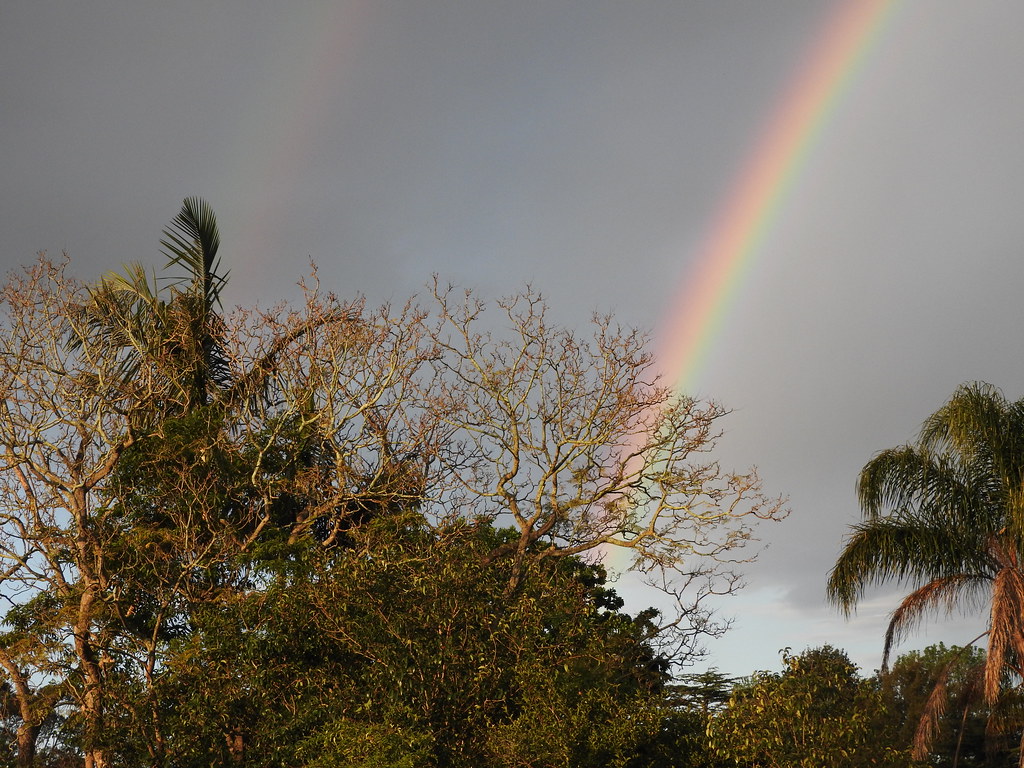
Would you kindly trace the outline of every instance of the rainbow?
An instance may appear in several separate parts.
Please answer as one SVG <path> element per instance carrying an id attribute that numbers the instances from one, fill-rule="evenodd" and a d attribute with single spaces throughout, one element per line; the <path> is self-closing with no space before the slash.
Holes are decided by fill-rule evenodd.
<path id="1" fill-rule="evenodd" d="M 718 337 L 745 274 L 766 239 L 825 127 L 901 0 L 840 0 L 801 62 L 797 73 L 759 134 L 748 160 L 713 219 L 670 311 L 659 325 L 655 358 L 662 378 L 680 394 L 690 394 L 714 340 Z M 633 552 L 610 546 L 602 549 L 604 563 L 617 571 L 627 571 Z"/>
<path id="2" fill-rule="evenodd" d="M 658 327 L 656 356 L 662 376 L 680 393 L 690 393 L 704 365 L 713 340 L 718 337 L 743 279 L 759 249 L 768 236 L 820 136 L 892 15 L 900 0 L 841 0 L 818 34 L 794 79 L 755 142 L 751 155 L 712 222 L 670 311 Z"/>
<path id="3" fill-rule="evenodd" d="M 282 225 L 283 212 L 317 162 L 316 151 L 323 142 L 338 139 L 324 134 L 329 106 L 346 97 L 355 62 L 365 47 L 364 29 L 373 19 L 375 7 L 371 0 L 352 0 L 348 2 L 299 4 L 276 31 L 276 45 L 263 56 L 265 79 L 258 79 L 238 103 L 244 107 L 236 117 L 236 137 L 228 149 L 219 189 L 209 195 L 210 200 L 236 201 L 239 219 L 237 236 L 232 237 L 232 251 L 249 259 L 272 258 L 265 248 L 270 234 Z M 255 281 L 254 291 L 261 289 L 258 274 L 235 275 Z"/>

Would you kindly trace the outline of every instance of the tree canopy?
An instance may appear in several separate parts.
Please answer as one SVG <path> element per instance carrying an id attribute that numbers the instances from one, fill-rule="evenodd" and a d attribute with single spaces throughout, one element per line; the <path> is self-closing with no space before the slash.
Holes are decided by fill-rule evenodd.
<path id="1" fill-rule="evenodd" d="M 893 716 L 875 681 L 862 679 L 844 652 L 829 645 L 795 654 L 786 649 L 782 652 L 784 668 L 781 673 L 760 672 L 735 688 L 725 710 L 711 720 L 709 734 L 712 749 L 726 764 L 762 768 L 816 768 L 827 765 L 907 767 L 909 763 L 908 749 L 897 740 Z"/>
<path id="2" fill-rule="evenodd" d="M 982 695 L 986 654 L 982 648 L 951 646 L 940 643 L 918 651 L 902 653 L 880 679 L 883 694 L 898 717 L 900 732 L 899 739 L 902 744 L 927 743 L 927 763 L 934 767 L 1013 766 L 1017 764 L 1017 748 L 1021 727 L 1020 696 L 1011 692 L 1004 692 L 994 710 L 985 703 Z"/>
<path id="3" fill-rule="evenodd" d="M 701 637 L 721 631 L 703 602 L 708 594 L 731 590 L 755 521 L 782 516 L 781 502 L 764 497 L 756 474 L 724 472 L 710 457 L 725 409 L 673 393 L 654 377 L 646 335 L 597 316 L 587 334 L 550 323 L 542 297 L 529 289 L 496 303 L 498 321 L 476 296 L 436 283 L 426 298 L 371 310 L 362 300 L 343 301 L 307 278 L 301 305 L 225 310 L 216 219 L 206 202 L 189 199 L 162 239 L 170 284 L 135 264 L 90 286 L 71 280 L 63 263 L 43 258 L 9 278 L 0 292 L 0 390 L 0 593 L 5 596 L 0 654 L 18 766 L 80 761 L 90 768 L 118 765 L 635 765 L 639 754 L 655 754 L 673 712 L 663 704 L 667 669 L 697 653 Z M 675 611 L 629 614 L 606 584 L 600 556 L 612 548 L 632 553 L 631 567 L 675 598 Z"/>

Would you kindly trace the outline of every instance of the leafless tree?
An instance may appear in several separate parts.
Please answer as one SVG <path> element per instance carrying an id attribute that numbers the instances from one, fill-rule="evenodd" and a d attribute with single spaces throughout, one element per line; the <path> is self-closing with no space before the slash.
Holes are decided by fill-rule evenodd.
<path id="1" fill-rule="evenodd" d="M 417 404 L 434 412 L 449 432 L 435 459 L 443 467 L 433 496 L 445 515 L 477 517 L 514 526 L 519 535 L 491 552 L 490 558 L 513 558 L 512 590 L 527 560 L 583 555 L 595 557 L 626 551 L 633 569 L 675 598 L 678 610 L 665 624 L 712 630 L 700 603 L 711 593 L 733 592 L 740 582 L 731 566 L 753 556 L 746 546 L 757 521 L 785 516 L 783 500 L 765 497 L 756 471 L 736 473 L 723 470 L 712 456 L 725 408 L 677 394 L 656 377 L 646 334 L 619 327 L 610 316 L 594 316 L 588 334 L 550 324 L 543 297 L 530 289 L 496 303 L 498 319 L 487 314 L 485 304 L 472 295 L 435 283 L 428 335 L 438 351 L 429 377 L 420 383 Z"/>

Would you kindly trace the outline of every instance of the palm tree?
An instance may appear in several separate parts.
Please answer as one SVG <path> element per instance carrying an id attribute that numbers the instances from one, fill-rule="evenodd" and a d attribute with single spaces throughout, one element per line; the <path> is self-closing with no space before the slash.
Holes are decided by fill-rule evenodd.
<path id="1" fill-rule="evenodd" d="M 284 350 L 318 327 L 338 323 L 355 323 L 357 315 L 341 306 L 296 324 L 289 332 L 271 340 L 261 354 L 244 368 L 233 368 L 225 352 L 225 326 L 221 313 L 221 292 L 227 282 L 229 273 L 221 271 L 218 255 L 220 236 L 215 215 L 208 203 L 200 198 L 188 198 L 160 241 L 167 259 L 166 268 L 183 267 L 186 274 L 170 284 L 170 291 L 161 291 L 155 276 L 151 279 L 139 263 L 126 264 L 124 274 L 110 273 L 91 291 L 82 313 L 84 323 L 72 333 L 71 344 L 80 349 L 88 340 L 120 356 L 123 380 L 145 379 L 150 391 L 150 404 L 160 417 L 185 415 L 214 402 L 234 408 L 251 398 L 271 397 L 277 360 Z"/>
<path id="2" fill-rule="evenodd" d="M 217 256 L 220 240 L 216 218 L 208 203 L 198 198 L 188 198 L 161 241 L 169 266 L 185 267 L 185 278 L 174 282 L 169 293 L 159 291 L 156 279 L 150 280 L 141 264 L 127 264 L 124 274 L 109 274 L 91 291 L 84 309 L 84 337 L 71 339 L 79 349 L 86 341 L 101 342 L 120 356 L 125 381 L 146 377 L 163 414 L 186 413 L 208 404 L 231 386 L 233 377 L 223 350 L 223 321 L 217 310 L 221 302 L 220 293 L 227 280 L 227 274 L 221 274 Z"/>
<path id="3" fill-rule="evenodd" d="M 864 520 L 854 527 L 830 575 L 826 593 L 849 616 L 867 586 L 890 581 L 906 582 L 914 587 L 893 612 L 885 637 L 883 669 L 893 644 L 931 611 L 977 608 L 988 602 L 987 630 L 972 642 L 988 637 L 983 689 L 986 702 L 994 706 L 1009 674 L 1018 679 L 1024 676 L 1024 400 L 1009 402 L 998 389 L 982 383 L 961 385 L 949 401 L 925 421 L 916 443 L 880 452 L 862 470 L 857 487 Z M 943 705 L 941 677 L 929 709 L 924 715 L 915 748 L 917 756 L 926 751 L 929 735 Z"/>

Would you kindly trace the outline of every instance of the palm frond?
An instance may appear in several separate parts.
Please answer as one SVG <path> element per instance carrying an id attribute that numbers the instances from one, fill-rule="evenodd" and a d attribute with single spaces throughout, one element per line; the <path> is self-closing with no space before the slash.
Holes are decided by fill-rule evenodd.
<path id="1" fill-rule="evenodd" d="M 221 241 L 215 215 L 207 202 L 198 198 L 186 198 L 178 215 L 164 232 L 164 237 L 160 242 L 169 261 L 167 266 L 183 266 L 188 271 L 194 292 L 200 295 L 208 308 L 221 305 L 220 292 L 227 280 L 227 273 L 221 274 L 217 252 Z"/>
<path id="2" fill-rule="evenodd" d="M 170 302 L 175 319 L 177 351 L 182 360 L 189 360 L 189 401 L 205 404 L 233 385 L 234 373 L 223 347 L 223 321 L 214 309 L 221 306 L 221 291 L 227 280 L 227 273 L 222 274 L 217 256 L 220 240 L 216 217 L 208 203 L 198 198 L 186 198 L 178 215 L 164 232 L 164 237 L 161 241 L 169 266 L 183 266 L 187 270 L 189 285 L 186 291 L 174 295 Z"/>
<path id="3" fill-rule="evenodd" d="M 151 283 L 145 269 L 140 263 L 134 262 L 125 265 L 124 274 L 112 272 L 104 276 L 100 284 L 103 290 L 143 304 L 149 306 L 155 306 L 159 300 L 155 277 Z M 96 295 L 96 289 L 92 289 L 89 294 Z"/>
<path id="4" fill-rule="evenodd" d="M 1019 488 L 1024 475 L 1024 403 L 1010 403 L 996 387 L 980 382 L 962 385 L 949 401 L 926 421 L 922 429 L 919 441 L 922 446 L 944 450 L 957 457 L 964 466 L 988 474 L 1006 490 Z"/>
<path id="5" fill-rule="evenodd" d="M 87 344 L 98 345 L 120 359 L 121 374 L 126 381 L 132 379 L 139 368 L 140 359 L 152 353 L 156 346 L 155 339 L 162 324 L 163 304 L 156 293 L 155 280 L 151 283 L 143 267 L 136 263 L 126 265 L 125 274 L 109 273 L 97 285 L 88 289 L 88 299 L 82 306 L 81 315 L 68 344 L 73 348 L 81 349 Z"/>
<path id="6" fill-rule="evenodd" d="M 948 701 L 947 688 L 949 675 L 953 662 L 949 662 L 942 670 L 926 702 L 914 736 L 912 748 L 912 758 L 916 761 L 923 762 L 927 760 L 928 754 L 938 734 L 942 717 L 945 713 Z"/>
<path id="7" fill-rule="evenodd" d="M 993 506 L 991 482 L 986 474 L 968 470 L 952 457 L 934 454 L 918 446 L 905 446 L 880 452 L 865 466 L 858 479 L 857 492 L 866 519 L 877 518 L 888 512 L 898 512 L 918 517 L 932 517 L 940 519 L 959 518 L 971 525 L 987 525 L 991 521 L 979 519 L 991 513 Z"/>
<path id="8" fill-rule="evenodd" d="M 966 457 L 985 444 L 998 444 L 1002 440 L 1009 403 L 998 389 L 981 381 L 961 385 L 947 402 L 924 421 L 919 437 L 919 444 L 937 449 L 947 449 Z"/>
<path id="9" fill-rule="evenodd" d="M 990 704 L 995 701 L 1001 688 L 1003 671 L 1007 667 L 1011 655 L 1024 659 L 1024 575 L 1017 567 L 1005 567 L 999 571 L 993 582 L 990 619 L 990 634 L 984 690 L 986 702 Z"/>
<path id="10" fill-rule="evenodd" d="M 961 574 L 933 580 L 913 591 L 903 598 L 899 606 L 892 613 L 885 637 L 882 662 L 882 668 L 887 669 L 892 649 L 896 643 L 920 625 L 926 614 L 935 611 L 944 611 L 948 614 L 959 608 L 972 605 L 979 606 L 984 602 L 984 591 L 989 583 L 989 579 L 973 575 Z"/>
<path id="11" fill-rule="evenodd" d="M 849 615 L 867 587 L 891 580 L 913 580 L 918 582 L 972 575 L 982 576 L 992 568 L 971 532 L 953 526 L 926 525 L 917 520 L 890 517 L 871 520 L 855 526 L 830 574 L 826 590 L 828 598 Z"/>

